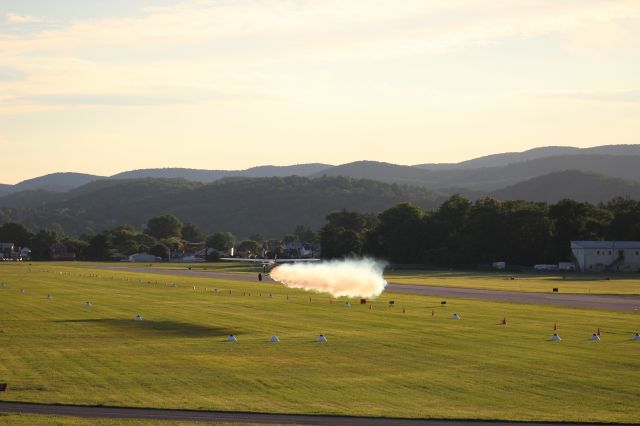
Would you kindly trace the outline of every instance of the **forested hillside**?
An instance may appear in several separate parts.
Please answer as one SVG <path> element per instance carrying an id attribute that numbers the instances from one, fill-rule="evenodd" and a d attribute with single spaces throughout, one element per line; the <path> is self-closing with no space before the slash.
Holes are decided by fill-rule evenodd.
<path id="1" fill-rule="evenodd" d="M 616 196 L 632 198 L 636 199 L 640 198 L 640 184 L 635 182 L 617 178 L 607 177 L 599 174 L 582 172 L 574 170 L 558 172 L 534 178 L 494 192 L 491 194 L 501 200 L 523 199 L 531 201 L 540 201 L 553 203 L 563 199 L 573 199 L 585 202 L 597 203 L 607 201 Z"/>
<path id="2" fill-rule="evenodd" d="M 410 202 L 422 208 L 431 208 L 440 204 L 446 197 L 424 189 L 341 177 L 330 177 L 314 179 L 299 177 L 226 179 L 208 184 L 177 180 L 153 179 L 102 181 L 94 182 L 64 194 L 48 195 L 46 204 L 22 203 L 23 207 L 6 207 L 0 210 L 0 222 L 14 221 L 22 223 L 33 229 L 59 227 L 67 234 L 95 233 L 122 224 L 130 224 L 140 229 L 151 217 L 167 213 L 176 214 L 182 221 L 195 223 L 208 233 L 220 230 L 230 231 L 242 238 L 258 232 L 268 237 L 279 237 L 289 232 L 297 225 L 319 228 L 328 213 L 335 210 L 346 209 L 364 213 L 378 213 L 400 202 Z"/>

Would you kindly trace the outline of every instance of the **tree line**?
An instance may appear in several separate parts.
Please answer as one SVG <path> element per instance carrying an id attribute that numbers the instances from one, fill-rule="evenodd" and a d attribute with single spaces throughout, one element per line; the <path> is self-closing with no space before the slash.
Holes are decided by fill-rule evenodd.
<path id="1" fill-rule="evenodd" d="M 398 204 L 377 215 L 344 210 L 330 213 L 319 232 L 300 225 L 280 240 L 269 240 L 257 233 L 239 242 L 230 232 L 217 232 L 207 236 L 193 223 L 182 223 L 176 216 L 168 214 L 157 216 L 149 220 L 144 230 L 140 231 L 129 225 L 122 225 L 95 234 L 70 237 L 55 229 L 43 229 L 33 233 L 20 223 L 8 222 L 0 226 L 0 242 L 11 242 L 20 247 L 30 247 L 33 260 L 50 260 L 52 247 L 60 244 L 82 260 L 110 260 L 115 254 L 128 255 L 145 252 L 167 260 L 174 253 L 182 253 L 187 245 L 199 244 L 215 250 L 208 254 L 208 260 L 214 260 L 234 247 L 237 255 L 244 257 L 295 257 L 284 249 L 289 242 L 320 243 L 322 257 L 327 259 L 357 256 L 373 256 L 398 264 L 419 264 L 446 267 L 474 267 L 502 260 L 512 265 L 530 265 L 538 263 L 554 263 L 571 259 L 570 240 L 640 240 L 640 201 L 617 197 L 606 203 L 593 204 L 564 199 L 554 204 L 524 201 L 501 201 L 491 198 L 483 198 L 473 202 L 460 195 L 453 195 L 437 208 L 424 210 L 409 203 Z"/>
<path id="2" fill-rule="evenodd" d="M 173 256 L 181 256 L 189 246 L 198 247 L 202 250 L 207 249 L 205 254 L 208 260 L 215 260 L 221 256 L 228 255 L 233 246 L 238 255 L 250 257 L 271 256 L 287 257 L 287 253 L 284 246 L 287 242 L 302 241 L 312 242 L 320 240 L 318 234 L 312 230 L 303 226 L 296 227 L 292 233 L 286 235 L 280 240 L 267 240 L 259 233 L 237 242 L 235 237 L 231 232 L 215 232 L 207 237 L 197 225 L 189 222 L 183 223 L 174 215 L 164 214 L 150 219 L 142 232 L 129 225 L 122 225 L 91 235 L 82 235 L 76 238 L 65 235 L 60 229 L 42 229 L 34 233 L 21 223 L 7 222 L 0 226 L 0 242 L 11 243 L 20 248 L 26 247 L 30 249 L 32 260 L 51 260 L 56 246 L 74 254 L 77 260 L 112 260 L 117 256 L 129 256 L 133 254 L 145 252 L 165 260 Z"/>
<path id="3" fill-rule="evenodd" d="M 524 201 L 501 201 L 491 198 L 483 198 L 473 202 L 460 195 L 454 195 L 437 208 L 426 211 L 408 203 L 399 204 L 376 215 L 356 213 L 344 210 L 329 214 L 321 231 L 322 256 L 327 259 L 354 256 L 372 256 L 400 264 L 421 264 L 445 267 L 474 267 L 500 261 L 515 265 L 532 265 L 538 263 L 553 263 L 569 260 L 571 255 L 570 240 L 640 240 L 640 202 L 625 198 L 615 198 L 607 203 L 593 204 L 564 199 L 555 204 Z"/>

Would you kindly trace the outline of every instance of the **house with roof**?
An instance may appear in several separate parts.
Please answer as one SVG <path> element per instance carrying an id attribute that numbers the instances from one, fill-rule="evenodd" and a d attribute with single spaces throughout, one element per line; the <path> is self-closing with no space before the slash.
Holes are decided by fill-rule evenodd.
<path id="1" fill-rule="evenodd" d="M 13 255 L 15 248 L 14 243 L 10 242 L 0 242 L 0 260 L 5 259 L 10 259 L 14 256 Z"/>
<path id="2" fill-rule="evenodd" d="M 640 272 L 640 241 L 572 241 L 571 246 L 572 254 L 580 271 L 587 272 L 601 272 L 605 271 L 618 272 Z"/>

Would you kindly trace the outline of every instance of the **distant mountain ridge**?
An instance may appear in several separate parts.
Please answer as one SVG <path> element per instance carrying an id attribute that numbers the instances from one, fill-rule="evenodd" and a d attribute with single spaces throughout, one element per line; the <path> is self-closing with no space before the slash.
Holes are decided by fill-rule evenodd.
<path id="1" fill-rule="evenodd" d="M 581 155 L 563 155 L 547 157 L 499 166 L 474 169 L 455 169 L 429 170 L 412 167 L 379 162 L 361 161 L 337 166 L 319 173 L 313 176 L 345 176 L 354 178 L 379 180 L 385 182 L 421 186 L 436 190 L 445 190 L 452 187 L 471 190 L 492 191 L 541 175 L 567 170 L 578 170 L 631 180 L 640 180 L 640 155 L 579 154 Z"/>
<path id="2" fill-rule="evenodd" d="M 432 163 L 418 164 L 413 167 L 432 170 L 463 169 L 476 169 L 480 168 L 505 166 L 509 164 L 522 162 L 555 156 L 568 155 L 583 155 L 596 154 L 619 155 L 640 155 L 640 144 L 635 145 L 607 145 L 585 148 L 581 148 L 566 146 L 551 146 L 534 148 L 521 152 L 511 152 L 488 155 L 456 163 Z"/>
<path id="3" fill-rule="evenodd" d="M 640 198 L 640 183 L 630 181 L 618 178 L 613 178 L 593 173 L 588 173 L 575 170 L 556 172 L 533 178 L 491 193 L 495 198 L 503 200 L 522 199 L 551 203 L 555 203 L 563 199 L 572 199 L 580 201 L 594 203 L 605 202 L 615 197 L 629 197 L 635 199 Z"/>
<path id="4" fill-rule="evenodd" d="M 22 181 L 17 184 L 11 186 L 12 188 L 10 192 L 14 192 L 37 189 L 55 192 L 64 192 L 96 180 L 106 179 L 104 176 L 100 176 L 82 173 L 66 172 L 58 172 Z"/>
<path id="5" fill-rule="evenodd" d="M 287 166 L 274 166 L 270 165 L 262 166 L 258 166 L 243 170 L 210 170 L 179 168 L 169 168 L 147 169 L 134 170 L 120 173 L 109 177 L 115 179 L 161 178 L 166 179 L 180 178 L 193 181 L 207 183 L 212 182 L 227 177 L 274 177 L 297 176 L 308 176 L 329 168 L 334 166 L 318 163 L 311 163 L 307 164 L 299 164 Z"/>
<path id="6" fill-rule="evenodd" d="M 485 192 L 497 191 L 546 174 L 574 170 L 640 182 L 640 145 L 606 145 L 590 148 L 582 148 L 555 146 L 537 148 L 518 153 L 506 153 L 490 155 L 453 164 L 425 164 L 410 166 L 374 161 L 360 161 L 334 166 L 319 163 L 301 164 L 285 166 L 259 166 L 243 170 L 208 170 L 181 168 L 140 169 L 122 172 L 109 177 L 78 173 L 55 173 L 23 181 L 15 185 L 0 185 L 0 206 L 39 205 L 49 200 L 48 192 L 67 192 L 91 183 L 106 182 L 130 179 L 183 179 L 194 182 L 209 183 L 225 179 L 297 176 L 319 178 L 325 176 L 340 176 L 422 187 L 448 194 L 455 192 L 480 196 Z M 23 191 L 40 191 L 17 195 Z"/>

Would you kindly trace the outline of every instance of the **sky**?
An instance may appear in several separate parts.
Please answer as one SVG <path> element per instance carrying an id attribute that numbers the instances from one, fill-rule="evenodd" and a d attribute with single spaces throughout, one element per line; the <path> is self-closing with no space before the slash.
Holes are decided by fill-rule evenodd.
<path id="1" fill-rule="evenodd" d="M 404 164 L 460 161 L 483 155 L 551 145 L 587 146 L 640 143 L 640 0 L 173 0 L 0 0 L 0 183 L 12 183 L 51 172 L 68 171 L 107 175 L 136 168 L 179 167 L 210 169 L 239 169 L 266 164 L 281 165 L 315 162 L 341 164 L 362 159 Z"/>

